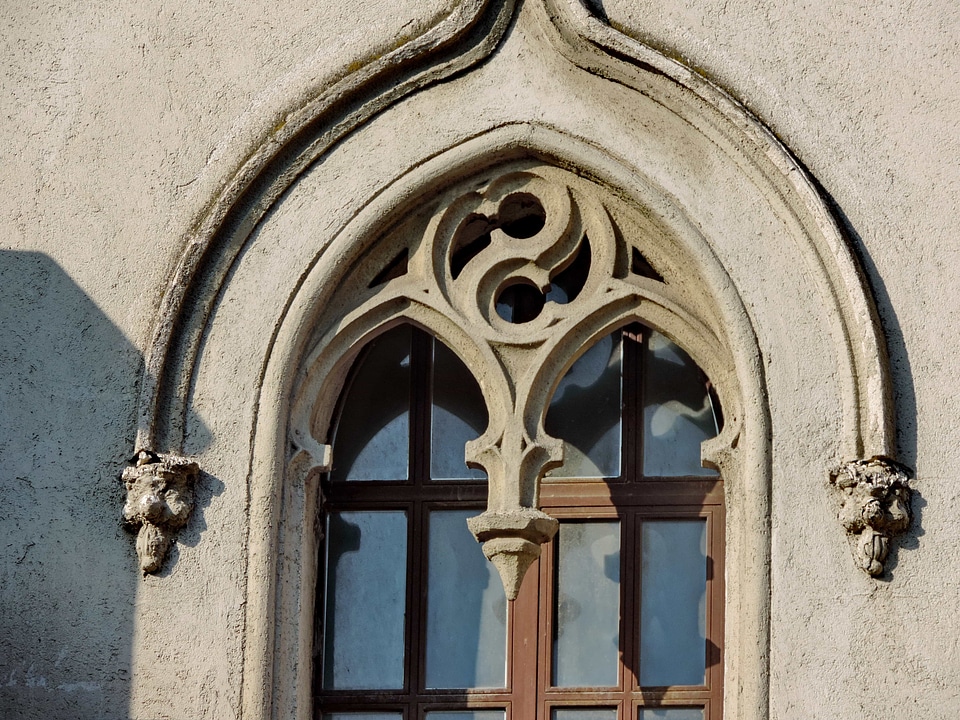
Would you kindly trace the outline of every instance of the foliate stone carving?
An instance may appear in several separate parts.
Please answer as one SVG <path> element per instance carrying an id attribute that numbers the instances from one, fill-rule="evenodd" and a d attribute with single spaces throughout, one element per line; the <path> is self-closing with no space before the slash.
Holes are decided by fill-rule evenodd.
<path id="1" fill-rule="evenodd" d="M 906 530 L 911 523 L 909 473 L 907 468 L 888 458 L 877 456 L 866 460 L 857 460 L 845 463 L 831 472 L 830 480 L 839 493 L 841 505 L 838 517 L 848 535 L 856 564 L 873 577 L 883 572 L 891 537 Z"/>
<path id="2" fill-rule="evenodd" d="M 158 454 L 145 450 L 139 452 L 134 465 L 126 468 L 121 476 L 126 486 L 127 495 L 123 513 L 125 523 L 133 529 L 138 529 L 136 545 L 140 566 L 144 573 L 154 573 L 158 571 L 175 539 L 177 531 L 185 525 L 194 506 L 194 486 L 199 475 L 199 468 L 196 463 L 182 457 Z"/>

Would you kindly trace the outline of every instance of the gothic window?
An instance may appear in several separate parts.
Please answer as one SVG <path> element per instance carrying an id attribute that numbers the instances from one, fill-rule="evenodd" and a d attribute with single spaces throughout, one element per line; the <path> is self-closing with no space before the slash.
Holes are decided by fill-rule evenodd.
<path id="1" fill-rule="evenodd" d="M 526 160 L 465 181 L 425 202 L 418 211 L 385 218 L 380 236 L 341 262 L 350 268 L 329 292 L 294 410 L 295 438 L 329 446 L 332 459 L 321 481 L 321 535 L 316 589 L 313 706 L 318 720 L 718 720 L 722 714 L 723 560 L 724 512 L 722 479 L 701 462 L 701 447 L 721 430 L 720 397 L 692 355 L 710 359 L 725 342 L 714 333 L 694 261 L 664 228 L 617 196 L 570 172 Z"/>
<path id="2" fill-rule="evenodd" d="M 166 289 L 144 367 L 136 448 L 182 448 L 224 476 L 222 539 L 224 588 L 244 585 L 237 623 L 242 624 L 240 703 L 244 717 L 442 718 L 469 708 L 518 720 L 735 718 L 768 718 L 771 622 L 771 505 L 781 490 L 839 467 L 830 479 L 850 497 L 852 467 L 886 483 L 895 437 L 883 337 L 858 263 L 814 182 L 769 130 L 705 78 L 591 16 L 581 2 L 467 4 L 433 27 L 319 92 L 314 80 L 285 96 L 293 104 L 254 152 L 248 147 L 184 238 L 183 255 Z M 657 651 L 701 643 L 704 676 L 650 677 Z M 861 524 L 850 531 L 859 567 L 880 573 L 890 538 Z M 469 613 L 478 645 L 442 669 L 462 679 L 428 680 L 448 646 L 466 642 L 443 625 Z M 661 608 L 680 609 L 688 598 L 684 642 L 656 639 L 676 636 Z M 696 380 L 661 384 L 657 368 L 683 370 L 697 365 Z M 612 628 L 579 625 L 615 619 L 616 684 L 608 685 Z M 195 627 L 170 613 L 164 639 Z M 797 403 L 797 388 L 812 377 L 817 392 Z M 450 592 L 447 619 L 429 615 Z M 705 406 L 698 398 L 713 397 L 714 439 Z M 599 679 L 576 680 L 579 660 Z M 210 585 L 207 576 L 191 572 L 186 581 Z M 445 354 L 452 375 L 436 379 Z"/>
<path id="3" fill-rule="evenodd" d="M 326 528 L 319 589 L 315 702 L 316 716 L 330 720 L 547 720 L 715 720 L 721 711 L 722 563 L 722 481 L 713 471 L 700 467 L 700 443 L 718 432 L 719 412 L 705 377 L 684 351 L 658 333 L 634 322 L 601 338 L 568 369 L 554 390 L 545 418 L 545 431 L 565 442 L 564 463 L 546 474 L 540 493 L 540 508 L 559 520 L 559 531 L 527 574 L 515 601 L 509 602 L 496 571 L 467 527 L 467 520 L 485 508 L 488 489 L 484 472 L 464 464 L 464 444 L 482 434 L 489 420 L 482 393 L 471 372 L 448 347 L 407 323 L 384 332 L 361 351 L 342 391 L 332 437 L 334 464 L 323 485 Z"/>

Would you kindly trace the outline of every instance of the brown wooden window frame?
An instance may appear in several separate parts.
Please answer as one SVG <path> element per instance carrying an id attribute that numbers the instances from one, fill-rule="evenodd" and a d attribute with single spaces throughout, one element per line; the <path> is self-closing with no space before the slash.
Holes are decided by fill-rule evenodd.
<path id="1" fill-rule="evenodd" d="M 487 491 L 486 481 L 439 481 L 430 479 L 432 343 L 437 342 L 427 333 L 414 327 L 411 344 L 410 452 L 409 480 L 331 482 L 328 474 L 322 483 L 324 513 L 354 510 L 405 510 L 408 518 L 404 688 L 400 690 L 327 690 L 322 687 L 322 631 L 325 583 L 324 552 L 321 548 L 317 590 L 317 632 L 314 655 L 314 715 L 319 720 L 328 712 L 401 712 L 404 720 L 422 720 L 429 710 L 506 709 L 506 720 L 551 720 L 551 709 L 582 706 L 618 708 L 617 720 L 638 720 L 641 708 L 704 708 L 704 720 L 721 720 L 723 698 L 724 498 L 721 477 L 645 477 L 642 473 L 643 356 L 650 332 L 636 324 L 624 329 L 621 476 L 607 479 L 545 479 L 541 485 L 541 509 L 561 521 L 619 519 L 621 524 L 620 643 L 617 687 L 588 689 L 551 687 L 553 601 L 557 539 L 544 546 L 540 560 L 529 570 L 517 600 L 508 604 L 505 689 L 425 690 L 426 589 L 429 511 L 439 509 L 484 509 Z M 640 527 L 643 519 L 706 519 L 707 557 L 705 680 L 703 686 L 639 687 L 640 560 Z"/>

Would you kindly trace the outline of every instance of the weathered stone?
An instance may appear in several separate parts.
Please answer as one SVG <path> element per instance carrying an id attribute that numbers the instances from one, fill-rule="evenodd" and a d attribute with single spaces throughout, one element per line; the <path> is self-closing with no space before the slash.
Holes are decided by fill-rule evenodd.
<path id="1" fill-rule="evenodd" d="M 888 458 L 876 456 L 866 460 L 855 460 L 843 464 L 831 472 L 830 480 L 839 493 L 841 506 L 837 517 L 848 534 L 851 547 L 857 565 L 873 577 L 882 574 L 889 549 L 891 537 L 906 530 L 911 523 L 909 473 L 906 467 Z"/>
<path id="2" fill-rule="evenodd" d="M 138 531 L 136 545 L 141 570 L 145 573 L 155 573 L 160 569 L 166 556 L 176 537 L 176 532 L 186 524 L 194 505 L 194 486 L 199 474 L 199 465 L 185 458 L 171 455 L 161 455 L 145 450 L 138 452 L 135 465 L 125 468 L 122 476 L 127 492 L 123 513 L 124 520 L 129 527 Z"/>
<path id="3" fill-rule="evenodd" d="M 526 571 L 540 555 L 542 544 L 550 540 L 556 533 L 559 525 L 557 520 L 538 510 L 525 508 L 510 512 L 489 511 L 468 520 L 468 526 L 478 541 L 482 542 L 484 555 L 494 563 L 501 578 L 508 600 L 516 599 Z"/>

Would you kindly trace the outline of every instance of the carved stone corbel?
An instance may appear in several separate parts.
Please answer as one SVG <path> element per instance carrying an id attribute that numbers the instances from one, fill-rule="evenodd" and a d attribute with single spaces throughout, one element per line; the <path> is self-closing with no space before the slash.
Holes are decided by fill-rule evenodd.
<path id="1" fill-rule="evenodd" d="M 872 576 L 880 575 L 883 571 L 891 537 L 906 530 L 911 522 L 910 504 L 909 469 L 886 457 L 876 456 L 867 460 L 856 460 L 845 463 L 831 471 L 830 481 L 836 489 L 841 503 L 838 518 L 846 531 L 857 565 Z"/>
<path id="2" fill-rule="evenodd" d="M 175 538 L 177 531 L 185 525 L 194 506 L 194 486 L 199 474 L 198 464 L 182 457 L 156 454 L 142 449 L 138 454 L 134 465 L 126 468 L 122 475 L 127 493 L 123 514 L 125 523 L 133 529 L 138 529 L 136 547 L 141 569 L 145 573 L 154 573 L 159 570 Z"/>
<path id="3" fill-rule="evenodd" d="M 506 512 L 485 512 L 467 521 L 471 531 L 482 545 L 484 555 L 495 565 L 501 578 L 508 599 L 513 601 L 517 598 L 522 581 L 528 568 L 541 555 L 541 546 L 555 535 L 559 527 L 558 521 L 539 510 L 531 508 L 522 508 Z"/>

